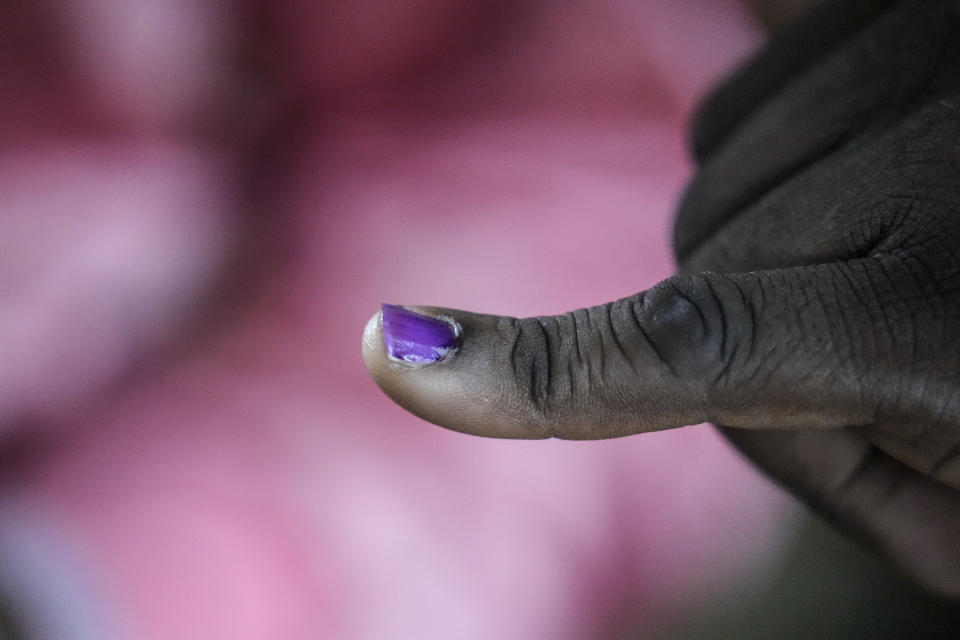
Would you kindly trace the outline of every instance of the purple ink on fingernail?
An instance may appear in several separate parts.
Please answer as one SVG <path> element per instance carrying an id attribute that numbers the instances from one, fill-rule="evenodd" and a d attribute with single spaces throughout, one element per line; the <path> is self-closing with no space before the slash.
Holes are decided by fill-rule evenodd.
<path id="1" fill-rule="evenodd" d="M 459 340 L 459 332 L 451 322 L 415 313 L 397 305 L 382 304 L 382 332 L 387 354 L 393 359 L 415 364 L 431 364 L 443 359 L 456 347 Z"/>

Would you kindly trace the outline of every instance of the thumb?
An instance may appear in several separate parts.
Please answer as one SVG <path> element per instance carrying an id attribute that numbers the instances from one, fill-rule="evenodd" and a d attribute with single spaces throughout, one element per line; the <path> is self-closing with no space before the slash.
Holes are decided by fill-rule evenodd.
<path id="1" fill-rule="evenodd" d="M 856 327 L 857 344 L 881 344 L 880 330 L 871 319 L 869 294 L 858 283 L 869 283 L 869 260 L 730 275 L 707 273 L 671 277 L 649 290 L 614 302 L 555 316 L 518 319 L 439 308 L 386 306 L 367 323 L 362 350 L 369 373 L 382 390 L 398 404 L 430 422 L 462 432 L 492 437 L 590 439 L 607 438 L 710 421 L 739 427 L 837 427 L 872 422 L 874 407 L 863 372 L 877 369 L 867 362 L 873 352 L 852 345 L 850 327 Z"/>

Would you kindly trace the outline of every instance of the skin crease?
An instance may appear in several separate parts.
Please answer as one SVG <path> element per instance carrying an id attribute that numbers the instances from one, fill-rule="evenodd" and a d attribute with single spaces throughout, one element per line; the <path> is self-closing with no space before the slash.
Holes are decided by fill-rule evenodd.
<path id="1" fill-rule="evenodd" d="M 452 316 L 464 326 L 464 346 L 454 359 L 433 368 L 410 369 L 385 361 L 375 314 L 364 333 L 364 359 L 375 381 L 396 402 L 425 419 L 464 432 L 493 437 L 596 439 L 711 421 L 763 469 L 812 506 L 933 591 L 960 598 L 960 350 L 953 331 L 960 312 L 960 221 L 956 216 L 960 90 L 960 8 L 953 2 L 842 0 L 817 7 L 780 34 L 704 102 L 691 130 L 698 169 L 679 206 L 673 242 L 681 273 L 650 290 L 612 303 L 551 318 L 514 319 L 424 307 L 422 312 Z"/>

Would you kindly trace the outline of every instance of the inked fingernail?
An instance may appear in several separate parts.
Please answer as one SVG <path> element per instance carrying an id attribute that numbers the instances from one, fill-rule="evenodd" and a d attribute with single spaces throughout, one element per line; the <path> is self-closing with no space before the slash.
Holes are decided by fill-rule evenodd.
<path id="1" fill-rule="evenodd" d="M 382 315 L 382 332 L 387 354 L 392 359 L 415 364 L 429 364 L 437 362 L 448 356 L 456 347 L 459 341 L 459 330 L 453 323 L 413 312 L 401 306 L 383 303 L 381 307 Z"/>

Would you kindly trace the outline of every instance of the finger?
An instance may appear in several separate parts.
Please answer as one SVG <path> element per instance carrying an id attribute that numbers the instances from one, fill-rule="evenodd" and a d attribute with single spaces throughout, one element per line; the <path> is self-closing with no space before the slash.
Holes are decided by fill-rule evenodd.
<path id="1" fill-rule="evenodd" d="M 858 144 L 840 149 L 827 158 L 787 180 L 724 223 L 707 241 L 680 259 L 683 269 L 690 271 L 714 270 L 729 272 L 779 268 L 890 253 L 904 246 L 923 252 L 926 260 L 951 257 L 952 217 L 943 215 L 955 206 L 942 186 L 953 184 L 956 164 L 960 159 L 960 152 L 954 142 L 960 135 L 960 122 L 954 109 L 935 101 L 905 118 L 898 126 Z M 685 210 L 688 222 L 713 215 L 711 204 L 689 201 Z M 918 269 L 924 279 L 932 280 L 930 264 Z M 918 219 L 926 220 L 925 225 L 903 224 Z M 954 270 L 945 264 L 945 274 Z"/>
<path id="2" fill-rule="evenodd" d="M 802 74 L 750 114 L 706 162 L 688 188 L 677 216 L 674 238 L 675 251 L 682 261 L 733 217 L 764 197 L 772 185 L 777 185 L 837 152 L 855 149 L 930 100 L 936 102 L 942 92 L 956 86 L 960 78 L 960 58 L 954 33 L 960 10 L 954 3 L 915 0 L 904 2 Z"/>
<path id="3" fill-rule="evenodd" d="M 701 161 L 709 157 L 743 121 L 747 114 L 778 91 L 787 81 L 830 53 L 892 4 L 892 0 L 845 0 L 822 3 L 786 32 L 780 34 L 758 55 L 709 95 L 697 113 L 692 130 L 692 146 L 696 158 Z"/>
<path id="4" fill-rule="evenodd" d="M 960 597 L 960 547 L 955 543 L 960 537 L 960 493 L 900 463 L 848 430 L 806 431 L 723 429 L 725 435 L 765 471 L 784 484 L 811 506 L 872 547 L 929 588 L 952 597 Z"/>
<path id="5" fill-rule="evenodd" d="M 877 348 L 893 341 L 886 328 L 871 317 L 880 300 L 856 300 L 850 292 L 855 282 L 870 279 L 873 266 L 867 261 L 859 265 L 827 265 L 733 275 L 701 274 L 671 278 L 645 292 L 612 303 L 552 317 L 517 319 L 426 307 L 411 308 L 434 324 L 421 327 L 416 315 L 388 306 L 369 321 L 364 337 L 364 359 L 373 378 L 386 394 L 419 417 L 459 431 L 494 437 L 587 439 L 612 437 L 709 421 L 744 427 L 760 427 L 775 423 L 795 427 L 833 427 L 874 422 L 877 399 L 887 391 L 880 382 L 891 363 L 875 361 L 875 355 L 896 352 Z"/>

